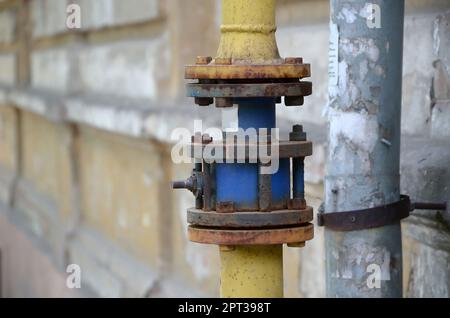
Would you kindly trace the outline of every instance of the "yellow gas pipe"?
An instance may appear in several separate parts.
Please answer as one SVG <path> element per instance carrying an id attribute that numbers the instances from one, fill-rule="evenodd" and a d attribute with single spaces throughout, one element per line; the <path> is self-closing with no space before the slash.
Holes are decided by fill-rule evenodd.
<path id="1" fill-rule="evenodd" d="M 231 58 L 257 64 L 262 61 L 267 64 L 274 60 L 279 59 L 279 55 L 275 37 L 276 26 L 275 21 L 275 0 L 222 0 L 222 14 L 221 39 L 216 58 Z M 221 278 L 220 293 L 221 297 L 283 297 L 283 258 L 282 245 L 265 245 L 261 246 L 220 246 L 221 270 Z"/>

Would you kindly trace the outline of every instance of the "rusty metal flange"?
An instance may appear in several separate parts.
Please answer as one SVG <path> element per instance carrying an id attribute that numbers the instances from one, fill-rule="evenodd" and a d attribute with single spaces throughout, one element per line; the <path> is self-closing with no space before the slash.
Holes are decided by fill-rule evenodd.
<path id="1" fill-rule="evenodd" d="M 279 210 L 268 212 L 254 211 L 256 212 L 244 212 L 220 213 L 211 211 L 207 212 L 200 209 L 192 208 L 188 209 L 187 216 L 187 222 L 196 226 L 218 227 L 233 228 L 256 228 L 280 226 L 295 225 L 303 224 L 312 221 L 313 217 L 313 211 L 311 207 L 306 207 L 306 209 L 300 210 Z"/>
<path id="2" fill-rule="evenodd" d="M 310 64 L 235 64 L 227 65 L 208 64 L 204 65 L 185 65 L 185 79 L 266 79 L 299 79 L 311 76 L 310 75 Z"/>
<path id="3" fill-rule="evenodd" d="M 314 235 L 313 224 L 307 223 L 300 226 L 286 228 L 264 229 L 253 229 L 237 230 L 221 229 L 205 228 L 192 225 L 188 227 L 188 237 L 190 241 L 199 243 L 225 245 L 265 245 L 291 243 L 305 242 L 312 239 Z"/>
<path id="4" fill-rule="evenodd" d="M 207 97 L 216 98 L 221 97 L 225 98 L 242 97 L 269 97 L 292 96 L 307 96 L 312 94 L 312 82 L 302 81 L 304 82 L 272 83 L 222 83 L 218 84 L 206 83 L 208 84 L 200 83 L 190 83 L 186 85 L 187 89 L 187 96 L 192 97 L 201 97 L 199 98 Z"/>
<path id="5" fill-rule="evenodd" d="M 197 159 L 203 159 L 208 162 L 212 160 L 223 159 L 221 160 L 234 159 L 240 159 L 253 160 L 257 161 L 259 158 L 259 147 L 266 147 L 266 144 L 251 143 L 253 142 L 243 143 L 232 143 L 228 144 L 221 141 L 219 142 L 214 142 L 207 144 L 195 142 L 191 144 L 191 157 Z M 304 157 L 312 155 L 312 143 L 309 141 L 279 141 L 278 143 L 268 144 L 267 147 L 270 156 L 271 146 L 276 147 L 278 144 L 278 154 L 279 158 L 289 158 Z M 217 158 L 219 154 L 223 154 L 221 158 Z M 262 153 L 266 153 L 265 148 Z"/>

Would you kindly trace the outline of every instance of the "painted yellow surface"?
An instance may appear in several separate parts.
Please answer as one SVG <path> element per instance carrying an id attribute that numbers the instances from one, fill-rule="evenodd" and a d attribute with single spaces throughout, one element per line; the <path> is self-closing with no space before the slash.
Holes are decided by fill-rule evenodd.
<path id="1" fill-rule="evenodd" d="M 271 297 L 276 298 L 283 297 L 283 253 L 281 245 L 273 245 L 269 246 L 235 246 L 235 248 L 225 249 L 221 248 L 220 252 L 221 260 L 221 284 L 220 291 L 221 297 L 227 298 L 236 297 L 266 298 Z"/>
<path id="2" fill-rule="evenodd" d="M 80 132 L 79 148 L 80 154 L 80 173 L 81 207 L 83 215 L 83 222 L 92 227 L 97 229 L 109 238 L 151 266 L 159 266 L 158 261 L 160 254 L 160 233 L 169 225 L 160 223 L 159 213 L 169 213 L 169 211 L 160 211 L 160 191 L 169 191 L 161 186 L 163 175 L 158 148 L 148 141 L 133 139 L 85 127 L 81 127 Z"/>
<path id="3" fill-rule="evenodd" d="M 279 54 L 275 37 L 276 26 L 275 21 L 275 0 L 222 0 L 222 15 L 221 38 L 216 58 L 231 58 L 235 60 L 246 60 L 255 63 L 263 62 L 268 63 L 279 58 Z M 233 249 L 227 250 L 222 248 L 220 252 L 221 260 L 221 285 L 220 289 L 221 297 L 283 297 L 283 259 L 282 244 L 272 246 L 237 246 Z"/>
<path id="4" fill-rule="evenodd" d="M 21 144 L 22 166 L 24 179 L 30 181 L 38 191 L 48 196 L 57 203 L 57 207 L 63 218 L 67 217 L 72 209 L 71 175 L 72 171 L 71 166 L 70 131 L 67 125 L 50 122 L 45 118 L 35 114 L 27 112 L 21 112 L 21 128 L 22 140 Z"/>
<path id="5" fill-rule="evenodd" d="M 250 60 L 256 63 L 259 61 L 277 59 L 279 55 L 275 37 L 276 24 L 275 23 L 275 0 L 222 0 L 222 15 L 221 38 L 217 55 L 218 58 L 228 58 Z"/>

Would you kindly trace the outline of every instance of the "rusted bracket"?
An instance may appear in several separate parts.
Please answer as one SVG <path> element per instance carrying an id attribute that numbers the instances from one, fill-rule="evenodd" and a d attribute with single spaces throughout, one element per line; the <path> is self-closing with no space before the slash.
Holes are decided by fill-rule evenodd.
<path id="1" fill-rule="evenodd" d="M 318 226 L 324 226 L 336 231 L 353 231 L 379 227 L 391 224 L 399 221 L 404 218 L 408 217 L 411 207 L 409 196 L 405 195 L 401 195 L 399 201 L 385 205 L 366 209 L 343 212 L 332 212 L 328 213 L 320 212 L 317 214 L 318 218 Z"/>

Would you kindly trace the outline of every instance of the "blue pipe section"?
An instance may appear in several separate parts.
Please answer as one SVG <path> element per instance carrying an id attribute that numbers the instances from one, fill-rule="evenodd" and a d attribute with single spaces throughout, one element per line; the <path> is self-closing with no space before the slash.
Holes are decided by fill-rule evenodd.
<path id="1" fill-rule="evenodd" d="M 258 210 L 258 165 L 255 163 L 218 163 L 216 166 L 216 198 L 217 202 L 226 201 L 233 201 L 237 210 Z M 238 127 L 243 129 L 254 128 L 257 130 L 260 128 L 275 128 L 276 124 L 276 117 L 275 102 L 274 98 L 236 98 L 234 103 L 238 104 Z M 280 160 L 278 172 L 272 175 L 272 203 L 275 205 L 281 205 L 289 198 L 290 188 L 290 174 L 289 159 Z"/>

